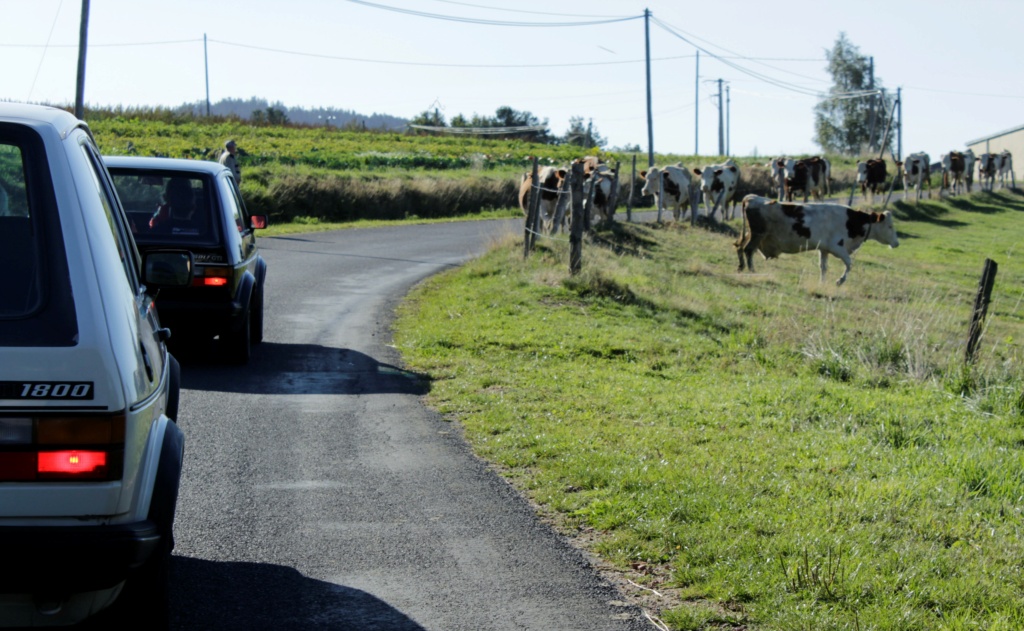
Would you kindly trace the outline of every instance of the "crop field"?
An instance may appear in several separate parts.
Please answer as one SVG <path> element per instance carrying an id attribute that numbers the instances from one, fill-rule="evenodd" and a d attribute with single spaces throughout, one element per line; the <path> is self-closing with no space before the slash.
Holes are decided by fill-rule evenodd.
<path id="1" fill-rule="evenodd" d="M 480 259 L 422 283 L 400 310 L 394 340 L 410 368 L 431 377 L 430 403 L 462 430 L 474 449 L 535 502 L 545 519 L 595 556 L 614 582 L 666 628 L 682 630 L 959 630 L 1024 628 L 1024 266 L 1022 259 L 1024 199 L 1013 191 L 895 205 L 899 249 L 868 242 L 857 252 L 847 284 L 834 285 L 843 268 L 835 259 L 823 284 L 814 254 L 785 255 L 776 260 L 755 259 L 757 273 L 736 273 L 737 222 L 691 227 L 688 223 L 614 224 L 586 238 L 582 273 L 569 275 L 567 243 L 542 239 L 533 255 L 524 259 L 521 242 L 511 236 Z M 988 257 L 999 266 L 977 360 L 964 362 L 964 344 L 983 263 Z"/>
<path id="2" fill-rule="evenodd" d="M 631 191 L 627 184 L 635 154 L 585 150 L 576 147 L 533 144 L 519 141 L 340 130 L 335 128 L 263 127 L 234 122 L 211 123 L 185 119 L 155 120 L 103 115 L 88 122 L 104 155 L 135 155 L 217 160 L 226 139 L 235 139 L 239 147 L 243 194 L 251 211 L 271 216 L 272 223 L 291 222 L 317 223 L 418 218 L 449 218 L 502 210 L 506 217 L 520 214 L 517 197 L 521 176 L 529 170 L 534 155 L 542 165 L 563 165 L 587 153 L 595 153 L 610 163 L 622 165 L 621 206 L 632 192 L 634 207 L 652 206 L 653 199 L 640 197 L 641 182 Z M 764 158 L 738 158 L 742 174 L 740 192 L 765 193 L 770 187 Z M 836 189 L 847 190 L 855 178 L 855 160 L 832 158 Z M 685 156 L 672 154 L 655 156 L 658 164 L 681 162 L 691 168 L 722 162 L 721 156 Z M 636 154 L 637 171 L 646 169 L 647 155 Z"/>

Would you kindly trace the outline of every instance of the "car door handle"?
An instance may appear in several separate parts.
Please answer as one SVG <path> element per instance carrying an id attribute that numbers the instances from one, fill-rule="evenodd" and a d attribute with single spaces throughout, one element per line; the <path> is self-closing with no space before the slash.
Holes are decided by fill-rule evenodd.
<path id="1" fill-rule="evenodd" d="M 171 330 L 168 328 L 155 329 L 154 334 L 158 341 L 162 343 L 167 341 L 171 336 Z"/>

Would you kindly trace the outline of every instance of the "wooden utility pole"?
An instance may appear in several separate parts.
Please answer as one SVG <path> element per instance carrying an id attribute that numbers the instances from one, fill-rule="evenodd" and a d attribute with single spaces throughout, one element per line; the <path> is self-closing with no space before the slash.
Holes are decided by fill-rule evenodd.
<path id="1" fill-rule="evenodd" d="M 78 61 L 76 91 L 75 116 L 79 119 L 84 119 L 84 99 L 85 83 L 87 40 L 89 12 L 89 0 L 82 0 L 82 7 L 80 28 L 79 56 Z"/>
<path id="2" fill-rule="evenodd" d="M 206 116 L 210 118 L 211 112 L 210 104 L 209 83 L 208 61 L 207 42 L 207 36 L 204 32 L 204 64 L 205 76 L 206 98 Z"/>
<path id="3" fill-rule="evenodd" d="M 699 83 L 699 73 L 700 59 L 699 50 L 697 50 L 696 55 L 695 86 L 695 141 L 694 156 L 699 156 Z"/>
<path id="4" fill-rule="evenodd" d="M 651 66 L 650 45 L 649 26 L 650 10 L 645 8 L 644 13 L 645 35 L 646 67 L 647 118 L 648 130 L 648 168 L 652 167 L 654 163 L 653 128 L 652 99 L 651 76 Z"/>
<path id="5" fill-rule="evenodd" d="M 583 203 L 583 163 L 577 161 L 572 164 L 569 176 L 570 180 L 572 215 L 570 234 L 570 275 L 576 275 L 581 271 L 582 261 L 582 245 L 584 216 Z"/>
<path id="6" fill-rule="evenodd" d="M 723 120 L 724 116 L 723 101 L 723 92 L 722 87 L 723 81 L 720 77 L 718 80 L 718 107 L 719 111 L 718 138 L 718 155 L 725 156 L 724 137 L 724 129 Z"/>

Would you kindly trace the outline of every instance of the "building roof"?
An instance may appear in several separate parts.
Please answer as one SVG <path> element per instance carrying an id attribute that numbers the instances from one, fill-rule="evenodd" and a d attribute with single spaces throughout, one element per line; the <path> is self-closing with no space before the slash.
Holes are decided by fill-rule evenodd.
<path id="1" fill-rule="evenodd" d="M 984 142 L 999 137 L 1024 130 L 1024 125 L 1019 126 L 973 140 L 967 142 L 966 145 L 972 145 Z"/>

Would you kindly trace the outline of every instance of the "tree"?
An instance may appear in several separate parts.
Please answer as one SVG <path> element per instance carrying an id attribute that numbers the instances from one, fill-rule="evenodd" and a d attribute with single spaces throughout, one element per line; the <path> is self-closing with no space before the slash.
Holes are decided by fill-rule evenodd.
<path id="1" fill-rule="evenodd" d="M 445 127 L 446 124 L 444 116 L 440 114 L 439 110 L 436 108 L 432 110 L 425 110 L 419 114 L 410 121 L 410 124 L 440 127 Z"/>
<path id="2" fill-rule="evenodd" d="M 569 128 L 564 137 L 564 144 L 579 146 L 586 149 L 603 147 L 607 143 L 606 139 L 601 137 L 593 126 L 592 119 L 585 125 L 582 117 L 571 117 Z"/>
<path id="3" fill-rule="evenodd" d="M 879 90 L 882 84 L 881 80 L 872 76 L 870 58 L 860 54 L 859 49 L 848 40 L 845 33 L 841 32 L 832 50 L 825 52 L 828 63 L 827 69 L 834 79 L 828 96 L 815 106 L 816 143 L 826 152 L 857 156 L 873 150 L 882 137 L 886 122 L 885 118 L 894 99 L 890 96 L 852 96 L 872 89 Z M 872 126 L 872 105 L 874 105 L 874 126 Z"/>

